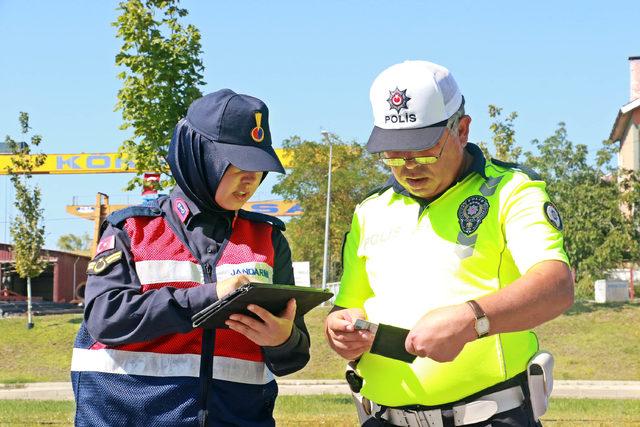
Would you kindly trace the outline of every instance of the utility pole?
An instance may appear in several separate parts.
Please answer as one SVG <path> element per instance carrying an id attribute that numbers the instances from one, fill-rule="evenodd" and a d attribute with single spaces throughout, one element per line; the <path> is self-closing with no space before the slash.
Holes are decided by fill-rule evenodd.
<path id="1" fill-rule="evenodd" d="M 331 192 L 332 159 L 332 147 L 330 135 L 328 131 L 323 130 L 321 133 L 325 141 L 329 146 L 328 172 L 327 185 L 326 210 L 325 217 L 324 253 L 323 260 L 322 289 L 326 289 L 328 274 L 329 236 L 330 210 Z"/>

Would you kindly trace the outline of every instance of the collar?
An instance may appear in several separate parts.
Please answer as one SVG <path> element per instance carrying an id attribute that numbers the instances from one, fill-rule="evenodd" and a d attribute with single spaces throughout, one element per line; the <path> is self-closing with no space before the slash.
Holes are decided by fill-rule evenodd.
<path id="1" fill-rule="evenodd" d="M 219 216 L 225 218 L 229 221 L 233 221 L 236 215 L 236 211 L 228 211 L 224 210 L 213 212 L 205 211 L 199 208 L 197 204 L 190 199 L 178 186 L 175 186 L 169 195 L 171 202 L 173 212 L 176 216 L 184 225 L 188 227 L 194 218 L 203 217 L 203 220 L 207 221 L 211 221 L 211 218 Z"/>
<path id="2" fill-rule="evenodd" d="M 459 178 L 457 182 L 461 181 L 474 172 L 479 174 L 481 176 L 486 180 L 488 179 L 485 172 L 486 164 L 486 160 L 484 154 L 479 146 L 472 143 L 468 143 L 465 148 L 468 153 L 472 155 L 472 162 L 470 166 Z"/>
<path id="3" fill-rule="evenodd" d="M 472 156 L 472 161 L 470 165 L 461 175 L 449 188 L 460 182 L 473 173 L 477 173 L 486 180 L 488 179 L 485 172 L 486 160 L 482 151 L 478 146 L 472 143 L 468 143 L 464 149 Z M 385 185 L 391 185 L 395 193 L 410 197 L 417 201 L 423 207 L 437 199 L 440 195 L 430 199 L 421 198 L 411 194 L 396 180 L 394 175 L 392 174 Z M 441 193 L 444 194 L 448 189 Z"/>

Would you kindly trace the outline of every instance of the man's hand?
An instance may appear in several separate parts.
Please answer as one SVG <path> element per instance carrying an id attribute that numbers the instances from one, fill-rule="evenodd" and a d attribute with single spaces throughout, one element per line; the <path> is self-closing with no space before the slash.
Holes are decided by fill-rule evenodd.
<path id="1" fill-rule="evenodd" d="M 226 279 L 216 284 L 216 291 L 218 299 L 220 299 L 234 290 L 242 286 L 251 282 L 248 276 L 240 274 Z"/>
<path id="2" fill-rule="evenodd" d="M 229 328 L 242 334 L 255 343 L 260 346 L 277 346 L 281 345 L 287 341 L 291 335 L 296 309 L 296 302 L 293 298 L 289 300 L 285 309 L 278 317 L 263 308 L 253 304 L 248 305 L 247 309 L 258 316 L 260 320 L 246 315 L 236 313 L 231 315 L 225 323 Z"/>
<path id="3" fill-rule="evenodd" d="M 331 348 L 342 357 L 348 360 L 355 360 L 371 348 L 374 337 L 369 331 L 356 331 L 353 325 L 357 319 L 367 319 L 364 310 L 356 308 L 350 309 L 341 309 L 330 313 L 325 321 L 325 334 Z"/>
<path id="4" fill-rule="evenodd" d="M 466 304 L 437 308 L 429 312 L 416 323 L 406 338 L 405 347 L 409 353 L 422 357 L 428 357 L 438 362 L 445 362 L 452 361 L 460 353 L 467 342 L 473 341 L 477 337 L 474 327 L 475 317 L 470 307 Z"/>

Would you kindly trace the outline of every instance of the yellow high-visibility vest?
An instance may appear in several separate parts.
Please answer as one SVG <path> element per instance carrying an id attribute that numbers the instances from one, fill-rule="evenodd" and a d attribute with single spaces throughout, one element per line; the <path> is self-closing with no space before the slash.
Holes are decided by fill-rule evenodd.
<path id="1" fill-rule="evenodd" d="M 532 179 L 523 172 L 495 161 L 485 161 L 481 171 L 472 173 L 425 207 L 413 198 L 388 188 L 370 196 L 357 206 L 343 252 L 344 271 L 335 305 L 347 308 L 358 307 L 364 308 L 370 321 L 411 329 L 422 316 L 431 310 L 476 299 L 506 287 L 536 264 L 546 260 L 569 261 L 563 248 L 562 221 L 546 193 L 544 182 Z M 410 364 L 365 352 L 357 366 L 357 372 L 365 379 L 361 394 L 380 405 L 394 406 L 418 404 L 435 405 L 456 401 L 524 372 L 530 358 L 538 349 L 537 337 L 530 331 L 492 335 L 469 343 L 453 362 L 441 363 L 425 358 L 418 358 Z"/>

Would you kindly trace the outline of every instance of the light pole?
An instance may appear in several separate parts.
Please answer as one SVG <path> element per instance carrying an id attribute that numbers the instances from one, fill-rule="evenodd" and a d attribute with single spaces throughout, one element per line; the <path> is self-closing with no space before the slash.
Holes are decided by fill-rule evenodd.
<path id="1" fill-rule="evenodd" d="M 329 146 L 328 174 L 327 183 L 327 194 L 326 203 L 325 224 L 324 247 L 322 283 L 322 290 L 326 289 L 328 270 L 328 262 L 329 230 L 330 210 L 331 188 L 332 160 L 332 146 L 329 132 L 324 130 L 321 133 L 324 139 Z"/>

